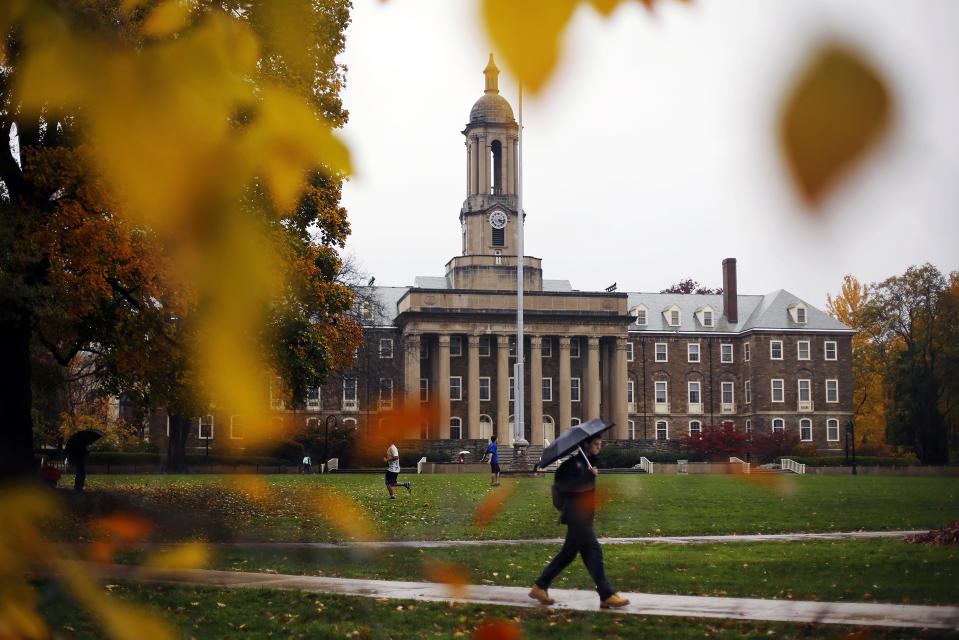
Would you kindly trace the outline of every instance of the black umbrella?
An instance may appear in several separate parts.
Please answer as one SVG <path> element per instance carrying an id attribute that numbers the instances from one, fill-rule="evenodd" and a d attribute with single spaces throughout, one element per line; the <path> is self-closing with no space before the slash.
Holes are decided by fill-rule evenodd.
<path id="1" fill-rule="evenodd" d="M 586 440 L 595 436 L 613 427 L 615 423 L 598 419 L 593 419 L 583 423 L 572 426 L 564 432 L 544 450 L 539 461 L 536 466 L 542 470 L 552 463 L 576 449 Z"/>
<path id="2" fill-rule="evenodd" d="M 88 446 L 104 436 L 103 432 L 93 429 L 86 429 L 74 433 L 67 441 L 65 445 L 65 452 L 75 451 Z"/>

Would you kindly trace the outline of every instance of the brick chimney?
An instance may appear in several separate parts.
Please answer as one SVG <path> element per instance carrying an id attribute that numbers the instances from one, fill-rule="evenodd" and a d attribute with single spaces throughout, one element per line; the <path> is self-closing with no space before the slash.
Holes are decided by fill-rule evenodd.
<path id="1" fill-rule="evenodd" d="M 732 324 L 738 323 L 738 300 L 736 268 L 736 258 L 727 258 L 722 261 L 723 269 L 723 301 L 724 315 L 727 321 Z"/>

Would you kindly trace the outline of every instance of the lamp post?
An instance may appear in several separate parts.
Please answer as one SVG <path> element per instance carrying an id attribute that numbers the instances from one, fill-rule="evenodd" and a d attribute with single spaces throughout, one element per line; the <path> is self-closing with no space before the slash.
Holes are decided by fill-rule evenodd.
<path id="1" fill-rule="evenodd" d="M 324 457 L 322 463 L 327 465 L 328 461 L 328 438 L 331 419 L 332 420 L 334 429 L 336 428 L 338 419 L 337 420 L 337 416 L 331 414 L 327 416 L 325 423 Z"/>
<path id="2" fill-rule="evenodd" d="M 849 420 L 845 425 L 846 441 L 846 457 L 848 462 L 850 455 L 850 449 L 851 453 L 852 475 L 856 475 L 857 471 L 855 453 L 855 447 L 854 424 L 853 420 Z"/>

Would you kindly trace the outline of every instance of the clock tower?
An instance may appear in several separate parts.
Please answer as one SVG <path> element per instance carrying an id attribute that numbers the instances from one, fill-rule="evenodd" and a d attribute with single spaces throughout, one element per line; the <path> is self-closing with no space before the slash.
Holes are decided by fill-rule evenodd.
<path id="1" fill-rule="evenodd" d="M 466 179 L 467 195 L 460 212 L 462 235 L 462 254 L 447 263 L 447 275 L 456 289 L 516 289 L 518 177 L 518 126 L 509 102 L 498 93 L 498 70 L 491 54 L 485 70 L 485 92 L 473 105 L 468 123 L 462 132 L 466 139 Z M 542 274 L 538 258 L 526 258 L 524 265 L 525 289 L 542 290 Z"/>

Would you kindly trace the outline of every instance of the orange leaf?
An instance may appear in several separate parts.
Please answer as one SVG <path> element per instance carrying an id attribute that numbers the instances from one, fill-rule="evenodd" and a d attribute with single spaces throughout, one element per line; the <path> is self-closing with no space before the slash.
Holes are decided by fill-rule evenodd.
<path id="1" fill-rule="evenodd" d="M 488 526 L 500 511 L 515 491 L 516 485 L 512 484 L 508 484 L 493 492 L 486 496 L 477 507 L 474 516 L 474 524 L 482 528 Z"/>
<path id="2" fill-rule="evenodd" d="M 91 529 L 106 537 L 118 539 L 123 542 L 133 542 L 141 540 L 153 530 L 153 524 L 147 519 L 137 515 L 120 512 L 115 512 L 109 515 L 93 520 L 90 524 Z"/>
<path id="3" fill-rule="evenodd" d="M 458 597 L 465 594 L 466 587 L 469 583 L 469 579 L 467 570 L 461 566 L 449 563 L 431 562 L 424 565 L 424 572 L 428 579 L 434 582 L 445 584 L 453 597 Z"/>
<path id="4" fill-rule="evenodd" d="M 512 622 L 503 620 L 491 620 L 483 624 L 477 628 L 473 635 L 473 640 L 518 640 L 522 637 L 521 628 L 516 624 Z"/>
<path id="5" fill-rule="evenodd" d="M 892 99 L 884 78 L 867 61 L 843 46 L 832 44 L 823 47 L 812 56 L 807 66 L 786 98 L 779 118 L 779 139 L 788 165 L 801 196 L 812 206 L 818 206 L 831 187 L 847 172 L 861 162 L 867 151 L 874 147 L 889 126 L 893 109 Z"/>

